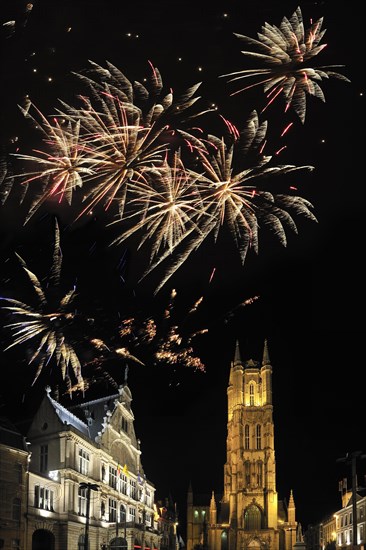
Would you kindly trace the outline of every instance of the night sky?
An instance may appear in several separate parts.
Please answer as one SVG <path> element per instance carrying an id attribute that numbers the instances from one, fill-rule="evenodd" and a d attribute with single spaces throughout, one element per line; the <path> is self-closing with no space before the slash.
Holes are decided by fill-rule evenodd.
<path id="1" fill-rule="evenodd" d="M 243 358 L 260 360 L 266 337 L 273 369 L 273 391 L 278 493 L 287 499 L 292 488 L 299 520 L 303 526 L 316 522 L 341 507 L 337 483 L 346 473 L 336 460 L 355 450 L 366 451 L 364 424 L 364 394 L 365 276 L 362 255 L 364 248 L 364 70 L 361 20 L 349 2 L 300 2 L 306 28 L 309 20 L 324 16 L 326 50 L 320 54 L 316 65 L 345 65 L 340 71 L 352 81 L 347 83 L 331 78 L 322 83 L 326 103 L 309 96 L 304 124 L 278 100 L 266 110 L 274 152 L 283 146 L 280 163 L 315 166 L 314 172 L 295 175 L 299 194 L 312 202 L 318 223 L 298 218 L 298 235 L 289 233 L 285 248 L 263 228 L 260 232 L 259 254 L 250 251 L 243 267 L 233 244 L 222 240 L 197 250 L 157 295 L 153 295 L 155 277 L 138 282 L 144 254 L 132 246 L 109 247 L 110 232 L 105 225 L 107 214 L 99 213 L 74 223 L 74 207 L 46 204 L 24 225 L 26 201 L 20 206 L 15 191 L 0 208 L 1 296 L 26 299 L 28 284 L 14 255 L 16 251 L 42 280 L 50 267 L 55 214 L 59 220 L 63 258 L 62 275 L 66 285 L 75 284 L 83 297 L 80 303 L 96 321 L 83 329 L 110 341 L 114 320 L 130 314 L 161 319 L 173 288 L 178 292 L 171 310 L 172 320 L 186 336 L 207 327 L 208 332 L 195 339 L 195 352 L 205 365 L 205 371 L 154 364 L 145 349 L 144 366 L 129 360 L 128 382 L 132 392 L 137 437 L 141 438 L 142 460 L 147 477 L 155 483 L 159 498 L 171 494 L 183 516 L 189 480 L 197 493 L 222 492 L 226 436 L 226 387 L 237 338 Z M 278 25 L 283 17 L 292 15 L 298 4 L 284 1 L 225 1 L 216 7 L 207 2 L 141 2 L 35 0 L 32 5 L 16 0 L 2 0 L 0 8 L 1 40 L 0 143 L 4 159 L 11 159 L 11 153 L 29 151 L 35 134 L 18 109 L 28 95 L 43 114 L 52 115 L 60 99 L 70 102 L 80 89 L 74 74 L 86 70 L 89 60 L 102 65 L 109 60 L 131 80 L 141 80 L 151 72 L 151 63 L 159 69 L 164 85 L 180 92 L 201 81 L 199 93 L 203 105 L 216 104 L 224 117 L 240 128 L 252 109 L 262 110 L 265 101 L 261 86 L 231 97 L 233 85 L 217 76 L 244 68 L 245 60 L 234 32 L 255 37 L 265 22 Z M 33 385 L 27 345 L 2 352 L 1 414 L 20 422 L 32 415 L 47 385 L 55 382 L 55 368 L 50 366 Z M 125 362 L 114 356 L 103 364 L 120 382 L 123 378 Z M 211 132 L 224 132 L 224 126 L 207 113 L 199 123 L 212 127 Z M 86 399 L 106 393 L 105 384 L 98 383 L 86 393 Z M 8 344 L 8 332 L 4 328 L 1 343 L 4 349 Z M 196 312 L 189 311 L 198 298 L 204 297 Z M 291 128 L 283 139 L 280 132 L 292 121 Z M 253 303 L 240 305 L 253 298 Z"/>

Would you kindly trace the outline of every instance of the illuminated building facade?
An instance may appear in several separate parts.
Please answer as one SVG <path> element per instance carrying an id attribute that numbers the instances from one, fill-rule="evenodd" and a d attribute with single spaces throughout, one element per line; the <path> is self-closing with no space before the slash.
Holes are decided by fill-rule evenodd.
<path id="1" fill-rule="evenodd" d="M 295 517 L 295 505 L 292 491 L 287 504 L 279 500 L 276 488 L 276 469 L 272 393 L 272 369 L 266 341 L 261 363 L 251 360 L 244 363 L 241 359 L 239 347 L 237 342 L 234 359 L 231 364 L 228 389 L 227 459 L 224 468 L 224 490 L 222 498 L 218 504 L 213 493 L 210 502 L 200 506 L 195 505 L 192 487 L 189 488 L 187 503 L 187 550 L 292 550 L 297 542 L 302 544 L 301 528 Z"/>
<path id="2" fill-rule="evenodd" d="M 335 513 L 336 526 L 335 533 L 336 548 L 339 550 L 353 547 L 353 530 L 354 526 L 353 517 L 352 491 L 346 491 L 342 496 L 343 508 Z M 366 543 L 366 502 L 365 489 L 357 491 L 356 495 L 357 531 L 356 537 L 357 543 L 357 548 L 360 550 L 364 550 Z"/>
<path id="3" fill-rule="evenodd" d="M 140 443 L 134 432 L 134 417 L 131 407 L 132 395 L 126 383 L 119 388 L 117 394 L 66 408 L 52 398 L 48 387 L 39 408 L 32 421 L 27 436 L 32 454 L 29 468 L 27 520 L 25 550 L 84 550 L 88 545 L 89 550 L 123 549 L 128 550 L 159 550 L 162 537 L 159 514 L 155 504 L 155 486 L 146 479 L 141 462 Z"/>
<path id="4" fill-rule="evenodd" d="M 0 548 L 10 548 L 16 550 L 24 548 L 25 532 L 26 523 L 25 522 L 25 504 L 27 501 L 27 473 L 30 454 L 28 450 L 25 438 L 18 430 L 15 426 L 3 417 L 0 421 Z"/>

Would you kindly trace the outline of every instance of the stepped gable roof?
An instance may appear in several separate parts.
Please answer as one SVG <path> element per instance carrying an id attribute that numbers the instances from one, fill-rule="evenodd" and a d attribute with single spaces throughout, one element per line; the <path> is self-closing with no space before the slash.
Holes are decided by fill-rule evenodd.
<path id="1" fill-rule="evenodd" d="M 48 401 L 51 404 L 62 424 L 70 425 L 84 435 L 93 440 L 103 431 L 106 423 L 106 417 L 111 416 L 115 408 L 117 400 L 123 403 L 125 409 L 133 416 L 131 408 L 132 395 L 126 383 L 118 388 L 118 393 L 102 397 L 88 401 L 81 401 L 70 406 L 63 405 L 51 397 L 51 390 L 48 386 L 46 389 Z"/>
<path id="2" fill-rule="evenodd" d="M 19 431 L 11 421 L 5 417 L 0 417 L 0 444 L 17 449 L 24 451 L 28 451 L 25 438 Z"/>
<path id="3" fill-rule="evenodd" d="M 71 407 L 70 408 L 75 414 L 86 422 L 88 433 L 90 438 L 95 439 L 99 432 L 103 431 L 103 426 L 105 421 L 105 417 L 111 414 L 115 407 L 115 403 L 119 398 L 121 394 L 113 394 L 115 395 L 110 395 L 97 399 L 81 403 Z"/>

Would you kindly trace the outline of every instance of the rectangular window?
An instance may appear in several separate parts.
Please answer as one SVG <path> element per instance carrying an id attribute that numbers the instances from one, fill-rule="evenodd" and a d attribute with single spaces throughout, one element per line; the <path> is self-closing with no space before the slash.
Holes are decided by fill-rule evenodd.
<path id="1" fill-rule="evenodd" d="M 109 466 L 109 486 L 115 489 L 117 488 L 117 469 L 112 466 Z"/>
<path id="2" fill-rule="evenodd" d="M 116 522 L 117 518 L 117 504 L 116 500 L 112 499 L 109 499 L 109 522 Z"/>
<path id="3" fill-rule="evenodd" d="M 125 432 L 126 433 L 128 433 L 128 422 L 126 418 L 122 417 L 121 426 L 121 430 Z"/>
<path id="4" fill-rule="evenodd" d="M 48 468 L 48 445 L 41 445 L 40 448 L 40 472 L 46 472 Z"/>
<path id="5" fill-rule="evenodd" d="M 78 494 L 78 514 L 82 516 L 86 516 L 87 508 L 87 488 L 85 488 L 79 487 Z"/>
<path id="6" fill-rule="evenodd" d="M 18 539 L 12 539 L 11 544 L 11 546 L 12 550 L 20 550 L 20 540 Z"/>
<path id="7" fill-rule="evenodd" d="M 54 495 L 53 491 L 40 485 L 36 485 L 34 489 L 34 507 L 45 510 L 53 511 L 53 503 Z"/>
<path id="8" fill-rule="evenodd" d="M 130 479 L 130 497 L 135 500 L 137 499 L 136 482 L 134 480 Z"/>
<path id="9" fill-rule="evenodd" d="M 127 495 L 127 477 L 125 474 L 121 474 L 120 481 L 120 490 L 122 494 Z"/>
<path id="10" fill-rule="evenodd" d="M 85 475 L 88 475 L 89 471 L 89 462 L 90 458 L 88 453 L 84 450 L 83 449 L 79 449 L 79 472 Z"/>
<path id="11" fill-rule="evenodd" d="M 129 507 L 129 521 L 133 522 L 134 523 L 135 523 L 136 517 L 136 512 L 135 508 L 131 507 Z"/>

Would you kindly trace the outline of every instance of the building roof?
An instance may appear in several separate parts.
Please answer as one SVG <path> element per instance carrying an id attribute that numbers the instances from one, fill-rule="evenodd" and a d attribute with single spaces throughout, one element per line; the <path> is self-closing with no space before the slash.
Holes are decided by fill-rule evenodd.
<path id="1" fill-rule="evenodd" d="M 17 449 L 24 451 L 28 451 L 25 438 L 18 430 L 15 425 L 10 422 L 10 420 L 5 417 L 0 417 L 0 444 Z"/>

